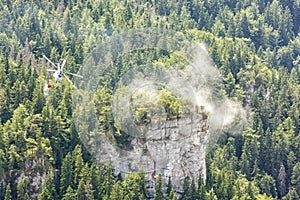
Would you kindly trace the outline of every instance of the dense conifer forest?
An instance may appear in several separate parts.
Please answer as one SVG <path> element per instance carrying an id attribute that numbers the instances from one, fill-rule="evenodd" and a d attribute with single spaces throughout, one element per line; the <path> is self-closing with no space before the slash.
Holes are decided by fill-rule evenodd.
<path id="1" fill-rule="evenodd" d="M 220 200 L 277 199 L 291 200 L 300 199 L 300 36 L 300 0 L 167 0 L 86 0 L 55 0 L 51 1 L 39 0 L 34 1 L 8 0 L 0 2 L 0 166 L 0 199 L 36 199 L 40 200 L 53 199 L 71 200 L 78 199 L 194 199 Z M 248 128 L 234 135 L 227 133 L 221 135 L 217 143 L 211 146 L 206 155 L 206 180 L 195 180 L 185 177 L 182 191 L 174 191 L 171 178 L 167 186 L 163 188 L 160 174 L 156 179 L 154 196 L 150 194 L 144 172 L 129 173 L 124 177 L 118 176 L 111 165 L 99 163 L 84 146 L 75 127 L 72 105 L 72 84 L 65 80 L 49 89 L 48 94 L 44 93 L 45 82 L 53 80 L 52 75 L 46 71 L 48 65 L 42 57 L 44 55 L 54 61 L 67 58 L 66 70 L 76 74 L 98 41 L 102 41 L 120 31 L 149 27 L 163 28 L 179 32 L 190 37 L 194 42 L 205 42 L 212 59 L 222 75 L 225 95 L 238 100 L 251 114 L 250 124 Z M 99 122 L 102 129 L 114 136 L 121 147 L 127 137 L 116 128 L 111 116 L 110 98 L 115 83 L 123 73 L 119 72 L 98 88 L 95 100 Z M 177 54 L 170 54 L 166 51 L 138 51 L 115 60 L 111 68 L 117 71 L 122 71 L 137 63 L 150 62 L 162 62 L 168 65 L 186 62 Z M 164 101 L 170 118 L 177 116 L 175 100 L 167 92 Z M 108 46 L 107 57 L 111 54 Z"/>

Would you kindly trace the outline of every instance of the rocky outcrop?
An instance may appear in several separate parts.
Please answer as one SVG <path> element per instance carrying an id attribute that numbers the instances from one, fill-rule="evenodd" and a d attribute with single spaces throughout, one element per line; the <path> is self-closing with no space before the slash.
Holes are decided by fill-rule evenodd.
<path id="1" fill-rule="evenodd" d="M 50 173 L 51 175 L 55 174 L 52 166 L 47 158 L 46 158 L 42 155 L 41 154 L 39 158 L 25 158 L 24 164 L 24 168 L 21 172 L 20 174 L 15 174 L 16 178 L 16 184 L 18 185 L 22 179 L 26 180 L 28 190 L 31 198 L 36 199 L 41 191 L 46 179 L 47 173 Z"/>
<path id="2" fill-rule="evenodd" d="M 208 143 L 209 134 L 207 122 L 207 116 L 201 112 L 197 112 L 186 117 L 149 124 L 147 133 L 145 138 L 133 138 L 131 141 L 132 150 L 126 151 L 115 148 L 110 142 L 102 145 L 106 147 L 98 154 L 98 158 L 103 161 L 110 161 L 114 167 L 116 173 L 125 174 L 129 172 L 135 172 L 141 169 L 146 172 L 146 176 L 150 182 L 154 182 L 158 174 L 162 174 L 162 179 L 164 184 L 168 182 L 168 177 L 171 177 L 174 189 L 179 192 L 182 191 L 183 179 L 188 176 L 197 180 L 200 175 L 205 180 L 206 165 L 205 167 L 205 159 L 206 147 Z"/>

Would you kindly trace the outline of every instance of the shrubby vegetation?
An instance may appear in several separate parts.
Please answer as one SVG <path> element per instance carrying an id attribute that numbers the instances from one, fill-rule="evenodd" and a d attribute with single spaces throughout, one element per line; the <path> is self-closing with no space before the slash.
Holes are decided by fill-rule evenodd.
<path id="1" fill-rule="evenodd" d="M 207 178 L 205 186 L 201 178 L 195 180 L 185 179 L 181 199 L 299 199 L 300 193 L 300 114 L 299 110 L 300 102 L 299 68 L 300 64 L 300 0 L 268 0 L 251 1 L 197 0 L 169 1 L 162 0 L 88 1 L 61 0 L 49 1 L 44 0 L 25 2 L 17 0 L 0 2 L 0 78 L 0 174 L 1 178 L 0 199 L 31 199 L 36 195 L 38 199 L 122 199 L 148 199 L 149 195 L 146 190 L 145 174 L 141 172 L 134 174 L 128 174 L 125 180 L 114 176 L 112 167 L 98 164 L 82 146 L 72 118 L 71 86 L 65 81 L 51 89 L 47 98 L 43 93 L 44 84 L 50 75 L 44 72 L 46 66 L 41 57 L 44 54 L 53 60 L 68 57 L 68 71 L 77 72 L 83 61 L 95 44 L 117 31 L 141 27 L 162 27 L 182 32 L 197 41 L 204 41 L 208 46 L 212 58 L 222 73 L 226 95 L 237 98 L 252 114 L 252 124 L 250 128 L 236 136 L 223 135 L 217 144 L 207 155 Z M 95 100 L 100 123 L 108 133 L 119 134 L 110 115 L 110 100 L 112 91 L 125 69 L 146 62 L 163 62 L 167 65 L 184 61 L 163 51 L 140 52 L 117 59 L 113 66 L 116 73 L 107 82 L 99 87 Z M 178 199 L 170 183 L 166 191 L 162 190 L 161 180 L 158 176 L 155 188 L 155 199 Z M 28 179 L 28 170 L 45 174 L 45 183 L 41 191 L 35 191 Z M 178 103 L 168 91 L 164 91 L 164 98 L 160 103 L 170 109 L 170 117 L 177 115 Z"/>

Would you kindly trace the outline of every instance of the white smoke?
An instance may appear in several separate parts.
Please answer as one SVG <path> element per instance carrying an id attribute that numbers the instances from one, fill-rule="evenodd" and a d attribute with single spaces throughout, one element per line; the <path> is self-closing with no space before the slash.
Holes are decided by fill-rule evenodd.
<path id="1" fill-rule="evenodd" d="M 113 101 L 113 114 L 117 127 L 126 133 L 136 138 L 144 138 L 151 137 L 152 132 L 147 130 L 146 125 L 137 124 L 134 115 L 135 110 L 130 109 L 133 107 L 141 109 L 150 116 L 152 122 L 159 120 L 163 121 L 167 121 L 167 114 L 163 107 L 159 106 L 157 102 L 161 95 L 158 84 L 164 85 L 165 88 L 175 94 L 178 99 L 184 99 L 191 103 L 190 107 L 182 108 L 187 110 L 181 110 L 182 113 L 190 113 L 194 111 L 196 107 L 201 107 L 203 112 L 208 116 L 209 138 L 209 143 L 214 143 L 220 134 L 224 132 L 234 134 L 240 134 L 246 125 L 246 113 L 240 102 L 228 98 L 225 94 L 223 87 L 222 76 L 210 58 L 206 47 L 202 44 L 197 43 L 191 47 L 188 57 L 190 65 L 184 67 L 183 73 L 178 71 L 175 67 L 160 71 L 150 70 L 146 73 L 144 69 L 150 68 L 156 68 L 150 65 L 137 67 L 124 74 L 119 85 L 115 91 Z M 164 69 L 164 66 L 155 67 Z"/>
<path id="2" fill-rule="evenodd" d="M 197 43 L 192 46 L 189 52 L 190 65 L 186 69 L 187 79 L 184 83 L 182 81 L 173 80 L 171 84 L 175 83 L 178 90 L 185 90 L 189 85 L 190 96 L 188 96 L 193 103 L 197 106 L 204 107 L 204 111 L 208 114 L 211 136 L 215 136 L 224 132 L 232 134 L 239 134 L 247 126 L 246 111 L 238 101 L 227 97 L 223 86 L 222 75 L 211 59 L 205 45 L 203 44 Z"/>
<path id="3" fill-rule="evenodd" d="M 247 126 L 246 111 L 242 106 L 241 103 L 234 99 L 230 99 L 225 95 L 225 91 L 223 89 L 223 85 L 222 78 L 221 74 L 210 58 L 207 50 L 205 45 L 199 43 L 193 46 L 193 50 L 191 66 L 189 73 L 191 78 L 189 80 L 194 87 L 197 94 L 197 100 L 196 104 L 199 106 L 204 106 L 205 110 L 209 113 L 209 125 L 212 136 L 224 132 L 232 134 L 237 134 L 241 133 L 243 129 Z"/>
<path id="4" fill-rule="evenodd" d="M 166 112 L 162 106 L 156 105 L 161 93 L 161 86 L 173 93 L 177 98 L 186 100 L 191 104 L 188 108 L 181 108 L 190 111 L 197 107 L 201 107 L 201 109 L 208 117 L 208 125 L 209 129 L 207 133 L 208 143 L 214 143 L 220 134 L 224 132 L 235 134 L 239 134 L 247 124 L 246 113 L 240 102 L 227 97 L 223 88 L 222 76 L 210 58 L 206 47 L 202 44 L 188 45 L 192 46 L 186 52 L 186 58 L 189 62 L 188 66 L 183 66 L 180 70 L 173 67 L 156 66 L 150 63 L 145 66 L 137 66 L 123 74 L 119 82 L 113 92 L 112 105 L 112 114 L 114 123 L 121 131 L 135 138 L 144 138 L 151 137 L 146 125 L 138 123 L 133 113 L 139 109 L 145 109 L 152 121 L 167 121 L 167 116 Z M 171 53 L 178 51 L 178 47 L 182 47 L 182 42 L 176 40 L 176 32 L 162 30 L 144 30 L 140 31 L 132 31 L 111 37 L 110 40 L 100 43 L 98 48 L 85 60 L 84 66 L 80 70 L 86 81 L 82 83 L 77 83 L 78 92 L 74 94 L 73 99 L 75 118 L 75 125 L 83 142 L 88 150 L 97 157 L 112 153 L 111 147 L 117 149 L 116 145 L 112 141 L 111 145 L 106 145 L 110 138 L 106 137 L 104 133 L 99 133 L 95 110 L 91 105 L 93 105 L 93 97 L 98 85 L 100 79 L 109 78 L 106 72 L 110 70 L 110 65 L 117 57 L 137 49 L 152 49 L 159 48 Z M 136 40 L 139 36 L 147 38 L 149 40 Z M 169 45 L 163 45 L 164 38 L 172 38 L 165 42 Z M 111 51 L 112 56 L 108 56 L 104 53 Z M 188 37 L 184 41 L 191 41 Z M 108 50 L 108 46 L 115 49 Z M 117 157 L 111 156 L 117 161 Z M 186 112 L 186 110 L 181 110 L 181 112 Z M 76 95 L 79 93 L 83 95 Z"/>

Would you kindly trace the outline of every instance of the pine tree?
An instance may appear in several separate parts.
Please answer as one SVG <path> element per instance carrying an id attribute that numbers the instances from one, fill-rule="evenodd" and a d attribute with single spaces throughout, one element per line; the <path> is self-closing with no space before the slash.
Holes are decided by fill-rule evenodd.
<path id="1" fill-rule="evenodd" d="M 0 189 L 0 199 L 4 199 L 5 195 L 5 189 L 4 184 L 5 183 L 1 182 Z"/>
<path id="2" fill-rule="evenodd" d="M 286 195 L 281 199 L 284 200 L 296 200 L 300 199 L 300 197 L 297 193 L 297 191 L 293 188 L 291 189 L 290 190 L 287 195 Z"/>
<path id="3" fill-rule="evenodd" d="M 209 190 L 206 195 L 206 200 L 218 200 L 218 199 L 213 189 L 213 188 Z"/>
<path id="4" fill-rule="evenodd" d="M 164 195 L 162 189 L 162 185 L 161 174 L 159 174 L 159 175 L 156 182 L 155 187 L 155 191 L 154 200 L 160 200 L 164 199 Z"/>
<path id="5" fill-rule="evenodd" d="M 178 198 L 176 193 L 173 189 L 172 187 L 170 194 L 166 199 L 169 200 L 177 200 Z"/>
<path id="6" fill-rule="evenodd" d="M 119 182 L 117 182 L 114 186 L 111 193 L 110 198 L 110 199 L 114 200 L 118 200 L 123 198 L 125 196 L 124 192 L 125 193 L 124 189 L 122 188 L 122 184 Z"/>
<path id="7" fill-rule="evenodd" d="M 292 173 L 293 171 L 293 167 L 295 166 L 296 162 L 296 157 L 294 152 L 292 151 L 290 151 L 287 158 L 287 170 L 286 168 L 287 178 L 290 182 L 291 180 Z"/>
<path id="8" fill-rule="evenodd" d="M 57 193 L 55 187 L 54 181 L 52 175 L 50 174 L 48 174 L 46 178 L 46 180 L 44 184 L 41 192 L 38 197 L 38 200 L 49 200 L 56 199 L 57 197 Z"/>
<path id="9" fill-rule="evenodd" d="M 205 158 L 206 162 L 207 169 L 206 174 L 206 186 L 207 190 L 209 190 L 213 187 L 214 179 L 213 172 L 213 168 L 212 163 L 213 163 L 212 159 L 213 159 L 211 154 L 209 153 L 210 154 L 206 155 L 206 160 Z"/>
<path id="10" fill-rule="evenodd" d="M 199 195 L 199 199 L 204 200 L 206 199 L 206 192 L 205 185 L 204 185 L 202 177 L 200 176 L 198 180 L 198 188 L 197 190 Z"/>
<path id="11" fill-rule="evenodd" d="M 140 170 L 138 173 L 139 181 L 140 179 L 139 183 L 140 195 L 141 193 L 140 198 L 147 199 L 149 198 L 149 196 L 148 192 L 146 188 L 147 188 L 146 179 L 145 172 L 144 172 Z"/>
<path id="12" fill-rule="evenodd" d="M 69 185 L 66 191 L 63 196 L 62 200 L 72 200 L 76 199 L 76 194 L 70 185 Z"/>
<path id="13" fill-rule="evenodd" d="M 166 196 L 170 196 L 171 191 L 173 187 L 172 188 L 171 177 L 169 176 L 167 185 Z"/>
<path id="14" fill-rule="evenodd" d="M 190 186 L 190 179 L 187 175 L 187 177 L 185 177 L 183 185 L 183 191 L 181 199 L 184 200 L 185 200 L 189 199 L 190 195 L 189 191 L 191 190 L 189 190 Z"/>
<path id="15" fill-rule="evenodd" d="M 254 131 L 255 130 L 250 129 L 246 131 L 245 132 L 245 140 L 243 148 L 243 152 L 241 157 L 242 159 L 240 163 L 241 163 L 241 168 L 242 172 L 246 174 L 247 178 L 250 180 L 252 176 L 251 173 L 253 171 L 255 164 L 256 160 L 258 159 L 259 155 L 260 144 L 258 138 L 260 138 L 256 135 L 253 135 Z"/>
<path id="16" fill-rule="evenodd" d="M 252 185 L 251 181 L 250 183 L 249 181 L 247 187 L 246 191 L 249 196 L 251 199 L 255 199 L 254 193 Z"/>
<path id="17" fill-rule="evenodd" d="M 27 184 L 26 179 L 21 179 L 17 187 L 17 199 L 20 200 L 29 200 L 29 196 L 27 190 Z"/>
<path id="18" fill-rule="evenodd" d="M 72 153 L 72 157 L 76 158 L 75 159 L 74 168 L 74 185 L 77 185 L 79 182 L 80 178 L 80 174 L 83 168 L 84 163 L 83 161 L 82 154 L 82 150 L 80 145 L 77 145 L 73 151 Z"/>
<path id="19" fill-rule="evenodd" d="M 74 176 L 73 171 L 73 161 L 71 155 L 71 153 L 68 153 L 64 159 L 62 164 L 61 171 L 60 188 L 60 195 L 65 194 L 67 189 L 70 188 L 70 191 L 68 192 L 71 192 L 74 178 L 72 177 Z"/>
<path id="20" fill-rule="evenodd" d="M 291 180 L 292 185 L 300 196 L 300 162 L 297 162 L 293 168 L 293 170 Z"/>
<path id="21" fill-rule="evenodd" d="M 197 200 L 195 199 L 200 199 L 199 193 L 198 193 L 194 179 L 191 181 L 190 189 L 189 187 L 189 192 L 190 196 L 189 199 L 193 199 Z"/>
<path id="22" fill-rule="evenodd" d="M 287 45 L 290 40 L 293 36 L 293 21 L 290 9 L 287 6 L 284 10 L 280 19 L 279 26 L 279 31 L 281 38 L 281 45 Z M 289 69 L 291 69 L 290 67 Z"/>
<path id="23" fill-rule="evenodd" d="M 100 199 L 102 198 L 101 194 L 103 191 L 102 192 L 102 187 L 103 187 L 101 183 L 103 179 L 103 170 L 101 162 L 100 162 L 98 166 L 96 168 L 96 163 L 94 162 L 92 162 L 90 169 L 91 179 L 91 183 L 93 190 L 94 190 L 93 195 L 95 198 L 96 199 Z"/>
<path id="24" fill-rule="evenodd" d="M 276 186 L 276 182 L 273 177 L 267 174 L 266 174 L 259 180 L 259 184 L 258 185 L 260 189 L 260 191 L 262 194 L 266 194 L 267 196 L 271 196 L 276 197 L 277 195 Z"/>
<path id="25" fill-rule="evenodd" d="M 46 102 L 45 95 L 43 93 L 43 86 L 42 84 L 38 84 L 37 87 L 34 88 L 33 95 L 33 110 L 34 110 L 33 112 L 34 114 L 41 113 L 44 106 L 45 106 Z"/>
<path id="26" fill-rule="evenodd" d="M 242 37 L 249 38 L 250 36 L 250 25 L 247 14 L 246 13 L 242 13 L 241 21 L 242 33 Z"/>
<path id="27" fill-rule="evenodd" d="M 12 192 L 11 189 L 10 183 L 8 183 L 6 187 L 6 190 L 4 200 L 11 200 L 12 199 L 11 192 Z"/>
<path id="28" fill-rule="evenodd" d="M 104 184 L 105 194 L 109 196 L 111 191 L 113 187 L 114 182 L 114 178 L 113 169 L 111 165 L 110 164 L 107 166 L 106 167 L 104 179 Z"/>
<path id="29" fill-rule="evenodd" d="M 125 193 L 124 199 L 146 199 L 148 198 L 148 194 L 146 188 L 146 183 L 145 176 L 144 172 L 139 172 L 137 173 L 130 173 L 125 175 L 125 179 L 122 183 L 122 187 L 124 188 L 124 195 Z"/>
<path id="30" fill-rule="evenodd" d="M 85 197 L 85 183 L 83 179 L 82 178 L 79 182 L 76 194 L 77 194 L 77 199 L 79 200 L 83 200 L 87 199 Z"/>
<path id="31" fill-rule="evenodd" d="M 66 37 L 71 37 L 71 33 L 75 32 L 73 31 L 73 27 L 71 21 L 70 12 L 68 7 L 67 7 L 64 12 L 63 26 L 63 30 Z"/>

